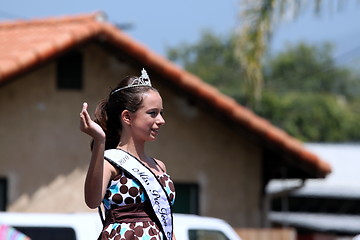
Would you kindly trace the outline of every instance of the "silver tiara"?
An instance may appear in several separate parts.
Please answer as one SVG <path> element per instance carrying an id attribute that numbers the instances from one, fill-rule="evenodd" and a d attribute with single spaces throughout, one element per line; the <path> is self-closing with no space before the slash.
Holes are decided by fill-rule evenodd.
<path id="1" fill-rule="evenodd" d="M 136 78 L 128 85 L 117 89 L 111 92 L 111 94 L 113 94 L 119 91 L 130 88 L 134 87 L 147 86 L 152 86 L 151 83 L 150 79 L 145 69 L 143 68 L 141 72 L 141 76 L 137 78 Z"/>

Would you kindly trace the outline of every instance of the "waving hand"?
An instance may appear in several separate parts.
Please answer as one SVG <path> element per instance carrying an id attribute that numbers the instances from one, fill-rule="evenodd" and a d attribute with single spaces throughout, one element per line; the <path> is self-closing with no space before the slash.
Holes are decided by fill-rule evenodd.
<path id="1" fill-rule="evenodd" d="M 87 110 L 88 106 L 89 105 L 85 102 L 83 105 L 82 110 L 80 114 L 80 130 L 85 133 L 92 137 L 95 140 L 104 140 L 105 138 L 105 134 L 102 128 L 96 123 L 92 120 Z"/>

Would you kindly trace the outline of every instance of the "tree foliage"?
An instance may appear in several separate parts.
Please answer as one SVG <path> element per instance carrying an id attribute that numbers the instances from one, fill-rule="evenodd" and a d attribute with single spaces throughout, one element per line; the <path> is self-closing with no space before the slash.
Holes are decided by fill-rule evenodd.
<path id="1" fill-rule="evenodd" d="M 360 141 L 360 100 L 359 96 L 360 90 L 360 78 L 348 69 L 336 65 L 332 55 L 332 46 L 327 44 L 312 46 L 303 43 L 293 46 L 289 46 L 284 51 L 266 59 L 263 70 L 264 81 L 264 88 L 259 107 L 252 109 L 259 115 L 269 120 L 293 136 L 305 141 L 329 142 L 350 141 Z M 198 43 L 191 45 L 185 44 L 168 50 L 169 58 L 216 87 L 224 93 L 236 99 L 241 105 L 251 106 L 247 94 L 246 81 L 239 66 L 239 61 L 235 53 L 235 40 L 234 36 L 222 37 L 206 32 Z"/>
<path id="2" fill-rule="evenodd" d="M 314 46 L 310 46 L 300 42 L 297 46 L 289 46 L 274 58 L 268 60 L 265 68 L 264 75 L 266 80 L 266 84 L 265 88 L 279 93 L 283 93 L 291 91 L 298 91 L 312 93 L 316 94 L 321 93 L 328 93 L 349 98 L 354 98 L 359 91 L 358 87 L 359 85 L 357 76 L 347 69 L 336 66 L 335 62 L 331 55 L 332 51 L 332 46 L 326 43 L 322 45 Z"/>
<path id="3" fill-rule="evenodd" d="M 355 114 L 349 106 L 340 97 L 326 93 L 322 93 L 316 94 L 312 93 L 292 92 L 280 95 L 269 91 L 265 91 L 262 100 L 262 109 L 257 113 L 268 119 L 274 124 L 281 127 L 291 135 L 303 141 L 322 142 L 360 141 L 360 120 L 359 115 Z"/>
<path id="4" fill-rule="evenodd" d="M 245 101 L 243 96 L 246 94 L 244 90 L 244 82 L 242 76 L 242 72 L 239 66 L 239 62 L 234 53 L 235 45 L 235 39 L 233 36 L 227 37 L 216 36 L 210 32 L 203 32 L 200 42 L 190 45 L 185 43 L 175 48 L 171 48 L 167 50 L 167 55 L 169 59 L 179 64 L 186 70 L 195 74 L 216 87 L 222 92 L 239 100 L 241 99 Z"/>
<path id="5" fill-rule="evenodd" d="M 323 6 L 326 6 L 330 2 L 319 0 L 308 1 L 296 0 L 241 0 L 240 17 L 240 24 L 237 35 L 236 48 L 237 57 L 240 59 L 240 65 L 243 70 L 245 79 L 248 83 L 248 89 L 251 93 L 251 102 L 254 107 L 261 98 L 261 94 L 263 87 L 263 77 L 262 72 L 265 56 L 267 53 L 268 46 L 271 40 L 271 36 L 279 23 L 285 18 L 290 16 L 296 18 L 301 13 L 309 7 L 313 7 L 314 11 L 316 14 L 324 11 Z M 330 4 L 340 9 L 346 1 L 338 0 L 336 4 Z"/>

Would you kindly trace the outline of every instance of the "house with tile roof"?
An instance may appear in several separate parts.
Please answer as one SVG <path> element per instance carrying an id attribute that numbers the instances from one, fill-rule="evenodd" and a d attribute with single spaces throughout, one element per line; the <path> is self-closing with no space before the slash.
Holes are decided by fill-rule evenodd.
<path id="1" fill-rule="evenodd" d="M 159 89 L 164 101 L 166 123 L 157 141 L 149 144 L 147 150 L 149 154 L 164 161 L 177 189 L 175 211 L 223 218 L 236 227 L 262 227 L 266 221 L 266 207 L 263 200 L 267 183 L 272 179 L 294 179 L 323 178 L 332 171 L 329 164 L 304 148 L 301 143 L 267 121 L 223 94 L 197 77 L 153 52 L 106 21 L 104 13 L 89 14 L 36 20 L 4 22 L 0 23 L 0 131 L 1 138 L 0 197 L 0 210 L 31 212 L 78 212 L 89 211 L 83 200 L 83 185 L 90 157 L 89 145 L 90 139 L 79 131 L 79 114 L 83 101 L 88 102 L 90 112 L 94 111 L 95 106 L 125 75 L 138 75 L 143 66 L 147 71 L 154 86 Z"/>

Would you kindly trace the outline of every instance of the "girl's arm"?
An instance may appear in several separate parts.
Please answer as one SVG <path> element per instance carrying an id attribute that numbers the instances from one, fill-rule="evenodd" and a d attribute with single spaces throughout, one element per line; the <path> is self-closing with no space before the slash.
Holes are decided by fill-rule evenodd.
<path id="1" fill-rule="evenodd" d="M 114 167 L 106 161 L 104 161 L 105 141 L 105 134 L 102 128 L 98 124 L 91 120 L 87 110 L 87 103 L 84 103 L 82 110 L 80 114 L 80 130 L 85 133 L 92 137 L 94 141 L 90 162 L 85 181 L 84 193 L 85 195 L 85 201 L 88 207 L 92 208 L 96 208 L 100 205 L 106 190 L 107 185 L 110 180 L 115 172 Z"/>

